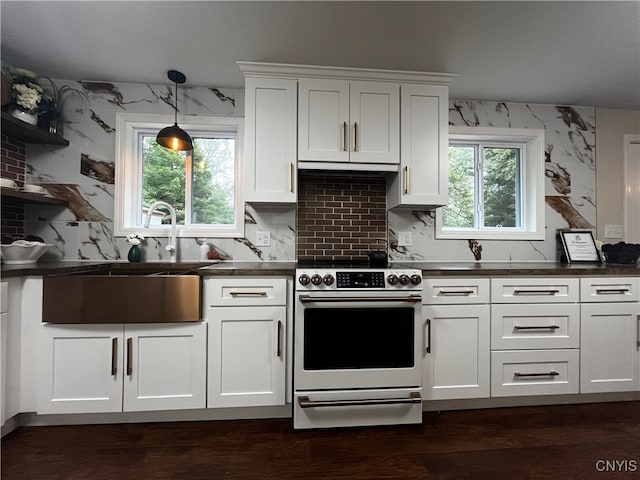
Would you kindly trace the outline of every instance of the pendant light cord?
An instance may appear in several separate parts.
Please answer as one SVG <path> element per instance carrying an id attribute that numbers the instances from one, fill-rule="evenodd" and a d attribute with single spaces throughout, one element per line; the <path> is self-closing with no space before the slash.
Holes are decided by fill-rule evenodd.
<path id="1" fill-rule="evenodd" d="M 174 118 L 174 122 L 176 126 L 177 124 L 177 93 L 178 83 L 176 80 L 175 85 L 175 95 Z"/>

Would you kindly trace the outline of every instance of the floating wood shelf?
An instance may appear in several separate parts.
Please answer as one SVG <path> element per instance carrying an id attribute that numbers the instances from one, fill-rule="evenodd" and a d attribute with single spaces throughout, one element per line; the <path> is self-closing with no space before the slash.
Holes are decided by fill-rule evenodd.
<path id="1" fill-rule="evenodd" d="M 53 205 L 68 206 L 68 201 L 57 199 L 45 196 L 41 194 L 31 193 L 4 187 L 0 187 L 0 193 L 3 198 L 12 198 L 26 204 L 40 204 Z"/>
<path id="2" fill-rule="evenodd" d="M 2 134 L 16 138 L 26 143 L 48 145 L 69 146 L 69 141 L 59 135 L 51 133 L 36 126 L 28 124 L 15 118 L 6 112 L 2 111 L 1 117 Z"/>

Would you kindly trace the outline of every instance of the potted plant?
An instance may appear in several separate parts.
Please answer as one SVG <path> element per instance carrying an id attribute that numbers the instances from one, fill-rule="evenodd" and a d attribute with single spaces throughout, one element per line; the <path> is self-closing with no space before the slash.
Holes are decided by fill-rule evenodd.
<path id="1" fill-rule="evenodd" d="M 47 88 L 45 89 L 40 109 L 40 115 L 42 119 L 37 125 L 48 130 L 52 133 L 63 134 L 64 118 L 64 106 L 66 101 L 71 97 L 76 96 L 90 104 L 90 100 L 87 94 L 82 90 L 66 85 L 58 87 L 53 80 L 45 76 L 38 77 L 47 81 Z"/>
<path id="2" fill-rule="evenodd" d="M 43 90 L 36 75 L 32 72 L 28 70 L 20 68 L 13 68 L 11 71 L 12 80 L 10 110 L 9 111 L 11 115 L 25 122 L 33 125 L 37 124 L 39 109 L 39 105 L 42 98 Z"/>

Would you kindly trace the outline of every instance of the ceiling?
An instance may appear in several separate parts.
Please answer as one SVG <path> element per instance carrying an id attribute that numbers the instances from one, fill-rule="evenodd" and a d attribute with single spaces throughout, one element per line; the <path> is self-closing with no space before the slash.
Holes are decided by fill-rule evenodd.
<path id="1" fill-rule="evenodd" d="M 187 75 L 187 86 L 243 87 L 243 79 L 236 60 L 458 73 L 450 89 L 451 98 L 594 106 L 640 110 L 640 1 L 566 2 L 547 1 L 539 2 L 435 2 L 335 1 L 331 2 L 159 1 L 1 1 L 1 60 L 58 79 L 145 83 L 169 83 L 165 75 L 168 69 L 178 69 Z"/>

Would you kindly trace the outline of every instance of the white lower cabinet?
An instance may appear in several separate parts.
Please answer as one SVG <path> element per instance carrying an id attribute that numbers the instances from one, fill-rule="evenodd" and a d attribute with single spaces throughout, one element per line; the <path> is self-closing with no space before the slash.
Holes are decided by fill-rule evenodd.
<path id="1" fill-rule="evenodd" d="M 640 390 L 640 310 L 637 303 L 594 303 L 592 304 L 582 304 L 581 361 L 581 374 L 580 385 L 582 393 L 634 391 Z"/>
<path id="2" fill-rule="evenodd" d="M 492 322 L 491 345 L 491 395 L 495 397 L 548 395 L 555 394 L 573 394 L 579 392 L 580 326 L 579 284 L 578 278 L 505 278 L 492 278 L 491 285 L 492 304 L 491 309 Z"/>
<path id="3" fill-rule="evenodd" d="M 640 390 L 640 300 L 640 279 L 636 277 L 588 277 L 580 279 L 581 301 L 581 364 L 580 387 L 582 393 L 635 391 Z"/>
<path id="4" fill-rule="evenodd" d="M 425 279 L 423 286 L 423 315 L 424 319 L 423 396 L 428 400 L 477 398 L 490 397 L 490 308 L 488 304 L 481 304 L 488 301 L 489 279 L 440 279 Z"/>
<path id="5" fill-rule="evenodd" d="M 191 324 L 61 325 L 43 324 L 39 336 L 40 369 L 37 412 L 42 414 L 59 413 L 86 413 L 204 408 L 206 388 L 206 324 L 200 322 Z"/>
<path id="6" fill-rule="evenodd" d="M 208 407 L 215 407 L 281 405 L 285 403 L 285 367 L 284 354 L 286 307 L 212 307 L 209 312 L 209 322 L 211 326 L 209 334 L 209 370 Z"/>
<path id="7" fill-rule="evenodd" d="M 490 351 L 489 330 L 490 326 L 488 305 L 467 305 L 461 306 L 444 305 L 440 306 L 425 306 L 423 312 L 426 319 L 426 331 L 425 354 L 423 364 L 423 397 L 428 400 L 472 398 L 489 397 L 489 355 Z"/>
<path id="8" fill-rule="evenodd" d="M 287 367 L 286 360 L 287 330 L 287 280 L 283 278 L 217 278 L 205 280 L 204 286 L 207 321 L 209 325 L 207 404 L 208 408 L 284 405 L 286 400 Z"/>

